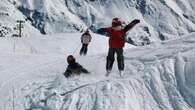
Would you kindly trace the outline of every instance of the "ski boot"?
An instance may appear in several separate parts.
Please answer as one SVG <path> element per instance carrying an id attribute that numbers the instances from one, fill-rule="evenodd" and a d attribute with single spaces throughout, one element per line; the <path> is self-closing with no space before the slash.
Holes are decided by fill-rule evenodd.
<path id="1" fill-rule="evenodd" d="M 108 77 L 111 72 L 111 70 L 107 70 L 107 72 L 105 76 L 107 76 Z"/>
<path id="2" fill-rule="evenodd" d="M 125 72 L 120 70 L 119 73 L 120 77 L 123 78 L 124 73 Z"/>

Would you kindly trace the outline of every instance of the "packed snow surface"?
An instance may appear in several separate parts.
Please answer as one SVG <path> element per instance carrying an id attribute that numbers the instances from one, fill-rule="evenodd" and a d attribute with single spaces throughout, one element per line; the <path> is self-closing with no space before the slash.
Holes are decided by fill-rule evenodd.
<path id="1" fill-rule="evenodd" d="M 116 62 L 109 77 L 105 77 L 105 66 L 108 47 L 108 41 L 107 37 L 92 34 L 92 42 L 89 46 L 88 56 L 79 56 L 78 54 L 81 47 L 80 40 L 80 33 L 68 33 L 64 34 L 59 34 L 43 36 L 31 36 L 20 38 L 0 38 L 0 61 L 1 59 L 0 68 L 0 104 L 1 110 L 9 110 L 14 108 L 16 110 L 195 110 L 195 76 L 194 72 L 195 62 L 195 33 L 184 37 L 186 38 L 177 39 L 164 42 L 160 42 L 154 43 L 148 46 L 140 47 L 134 47 L 126 43 L 126 47 L 124 51 L 125 61 L 125 69 L 123 77 L 119 76 L 116 64 Z M 88 75 L 84 74 L 67 79 L 62 75 L 67 65 L 66 58 L 68 54 L 73 54 L 77 59 L 77 61 L 92 73 Z"/>

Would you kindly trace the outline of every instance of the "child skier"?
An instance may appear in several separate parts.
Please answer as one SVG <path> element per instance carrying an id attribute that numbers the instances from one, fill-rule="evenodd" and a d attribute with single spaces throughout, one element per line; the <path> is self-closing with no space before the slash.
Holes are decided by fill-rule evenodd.
<path id="1" fill-rule="evenodd" d="M 80 55 L 86 55 L 87 54 L 88 46 L 89 42 L 90 43 L 92 38 L 88 30 L 81 36 L 81 39 L 82 47 L 80 51 Z"/>
<path id="2" fill-rule="evenodd" d="M 86 74 L 90 73 L 87 69 L 83 68 L 79 63 L 77 63 L 75 58 L 71 55 L 70 54 L 67 58 L 67 61 L 69 65 L 67 67 L 65 73 L 64 71 L 64 76 L 67 78 L 73 75 L 80 75 L 82 73 L 86 73 Z"/>
<path id="3" fill-rule="evenodd" d="M 133 28 L 136 24 L 140 23 L 140 20 L 136 19 L 134 20 L 126 26 L 123 29 L 122 24 L 122 23 L 119 18 L 113 18 L 112 22 L 112 26 L 107 28 L 101 28 L 97 30 L 97 33 L 102 34 L 107 33 L 107 34 L 109 37 L 109 49 L 107 59 L 106 68 L 107 72 L 106 76 L 108 76 L 111 71 L 115 58 L 114 57 L 115 53 L 117 54 L 117 58 L 119 73 L 121 77 L 122 75 L 123 70 L 124 72 L 124 61 L 123 52 L 123 48 L 125 44 L 125 36 L 128 31 Z"/>

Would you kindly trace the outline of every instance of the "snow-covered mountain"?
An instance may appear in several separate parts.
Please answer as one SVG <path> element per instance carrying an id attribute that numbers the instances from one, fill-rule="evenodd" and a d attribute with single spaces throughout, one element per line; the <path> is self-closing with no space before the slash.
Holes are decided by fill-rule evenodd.
<path id="1" fill-rule="evenodd" d="M 92 29 L 106 26 L 110 26 L 113 17 L 119 17 L 127 23 L 136 18 L 141 19 L 141 24 L 131 31 L 129 35 L 132 39 L 138 42 L 145 42 L 144 39 L 149 39 L 150 41 L 165 40 L 173 38 L 176 36 L 181 36 L 195 31 L 195 4 L 194 0 L 133 0 L 2 0 L 12 4 L 16 11 L 19 11 L 24 15 L 27 21 L 31 22 L 31 25 L 38 29 L 42 34 L 49 33 L 54 33 L 69 32 L 81 29 L 85 29 L 88 27 Z M 19 12 L 13 13 L 12 10 L 13 15 L 18 16 Z M 8 6 L 8 3 L 7 4 L 2 6 Z"/>
<path id="2" fill-rule="evenodd" d="M 0 37 L 11 36 L 14 34 L 19 33 L 13 29 L 17 27 L 17 20 L 21 20 L 25 21 L 25 17 L 26 18 L 16 7 L 6 0 L 1 0 L 0 5 Z M 30 23 L 31 22 L 26 21 L 26 23 L 24 25 L 23 34 L 24 36 L 29 35 L 33 33 L 35 33 L 39 34 L 37 29 L 33 27 Z"/>

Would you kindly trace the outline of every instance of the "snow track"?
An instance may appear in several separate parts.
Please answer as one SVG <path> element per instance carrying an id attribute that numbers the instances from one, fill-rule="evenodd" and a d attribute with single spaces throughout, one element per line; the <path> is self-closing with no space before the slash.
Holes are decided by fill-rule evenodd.
<path id="1" fill-rule="evenodd" d="M 0 94 L 1 94 L 0 96 L 2 100 L 0 101 L 5 102 L 4 104 L 8 103 L 6 101 L 8 98 L 9 100 L 9 92 L 6 92 L 12 90 L 14 88 L 17 94 L 24 95 L 21 92 L 22 85 L 23 87 L 25 83 L 34 82 L 38 81 L 41 82 L 41 80 L 46 80 L 45 78 L 49 79 L 48 78 L 49 74 L 46 70 L 50 70 L 51 72 L 53 71 L 56 75 L 56 73 L 60 73 L 60 70 L 62 70 L 64 63 L 61 59 L 60 61 L 58 56 L 58 59 L 52 59 L 52 61 L 47 61 L 47 60 L 44 62 L 39 64 L 35 63 L 34 64 L 36 65 L 27 66 L 26 64 L 14 69 L 7 71 L 2 72 L 2 74 L 10 73 L 10 74 L 7 79 L 8 80 L 3 81 L 3 83 L 1 83 Z M 16 96 L 16 100 L 20 106 L 22 106 L 22 102 L 23 104 L 24 102 L 19 101 Z M 59 71 L 54 71 L 57 70 L 57 67 Z M 8 96 L 6 99 L 5 96 Z M 55 66 L 58 65 L 59 67 Z M 60 64 L 61 66 L 61 67 L 59 66 Z M 55 70 L 53 69 L 56 68 Z"/>

